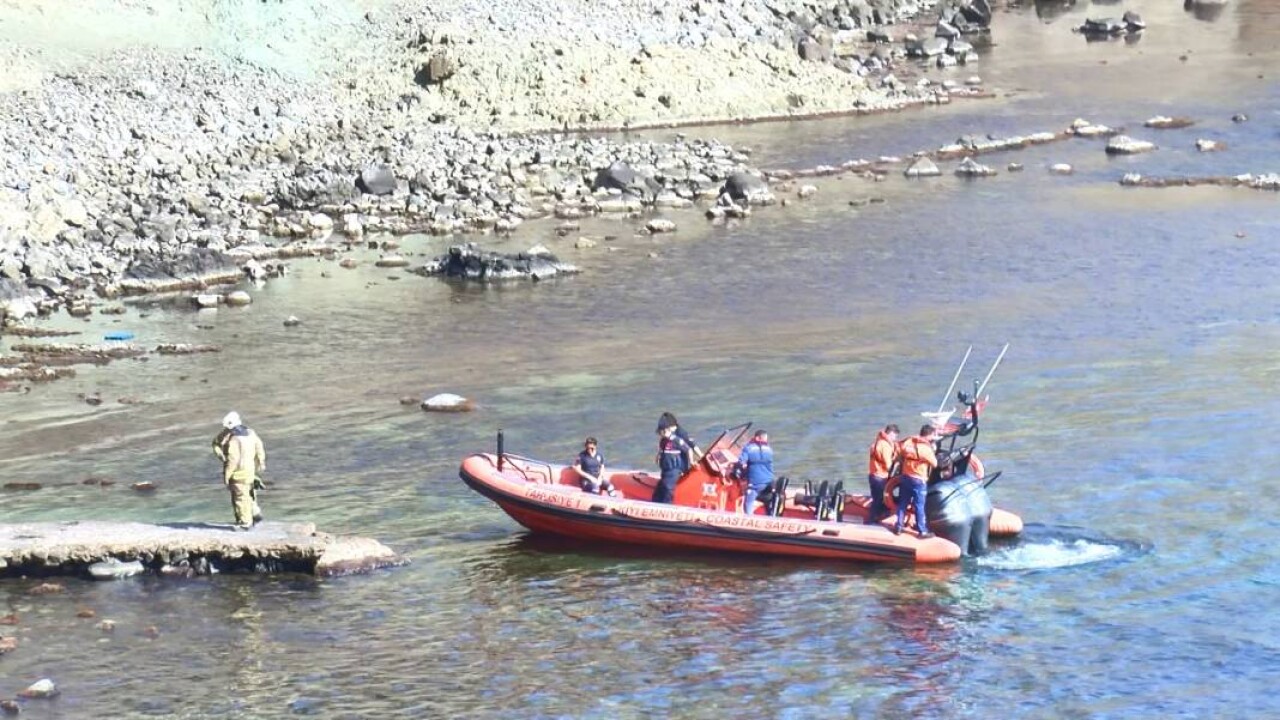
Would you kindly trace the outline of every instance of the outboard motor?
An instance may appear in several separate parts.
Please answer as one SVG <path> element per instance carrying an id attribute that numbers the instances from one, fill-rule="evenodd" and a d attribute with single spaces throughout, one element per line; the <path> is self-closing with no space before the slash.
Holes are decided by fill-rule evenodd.
<path id="1" fill-rule="evenodd" d="M 965 473 L 946 480 L 933 483 L 929 486 L 926 504 L 926 511 L 930 530 L 958 545 L 963 556 L 984 554 L 988 548 L 988 537 L 993 507 L 983 481 L 970 473 Z"/>

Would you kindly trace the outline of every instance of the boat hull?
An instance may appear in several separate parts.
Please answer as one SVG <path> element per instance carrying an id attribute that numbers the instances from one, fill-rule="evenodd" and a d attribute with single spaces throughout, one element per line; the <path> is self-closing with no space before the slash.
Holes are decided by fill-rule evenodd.
<path id="1" fill-rule="evenodd" d="M 532 532 L 551 534 L 586 541 L 689 550 L 716 551 L 866 562 L 913 564 L 954 562 L 962 556 L 958 545 L 939 537 L 921 539 L 909 530 L 897 536 L 882 525 L 864 525 L 851 522 L 818 521 L 798 510 L 779 517 L 741 514 L 717 509 L 653 503 L 646 500 L 656 479 L 647 473 L 631 472 L 612 473 L 609 478 L 624 495 L 618 498 L 588 494 L 578 488 L 569 469 L 524 458 L 506 456 L 501 470 L 494 455 L 476 454 L 464 460 L 459 475 L 468 486 L 493 501 L 511 517 Z"/>

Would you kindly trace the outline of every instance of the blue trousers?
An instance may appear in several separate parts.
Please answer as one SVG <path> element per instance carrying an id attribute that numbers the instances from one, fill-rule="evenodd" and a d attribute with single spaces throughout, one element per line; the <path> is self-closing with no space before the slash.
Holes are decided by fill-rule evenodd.
<path id="1" fill-rule="evenodd" d="M 651 502 L 660 503 L 671 503 L 674 499 L 674 489 L 679 476 L 676 472 L 668 473 L 664 472 L 654 490 Z"/>
<path id="2" fill-rule="evenodd" d="M 917 530 L 921 534 L 929 533 L 926 516 L 927 482 L 903 474 L 899 484 L 899 494 L 900 500 L 897 507 L 896 528 L 901 531 L 904 522 L 908 501 L 915 505 Z"/>
<path id="3" fill-rule="evenodd" d="M 765 490 L 769 487 L 769 484 L 758 486 L 748 486 L 744 494 L 743 505 L 744 514 L 753 514 L 757 497 Z"/>
<path id="4" fill-rule="evenodd" d="M 868 475 L 871 503 L 867 523 L 869 524 L 878 522 L 889 514 L 887 507 L 884 502 L 884 492 L 887 482 L 887 478 L 880 478 L 874 475 Z"/>

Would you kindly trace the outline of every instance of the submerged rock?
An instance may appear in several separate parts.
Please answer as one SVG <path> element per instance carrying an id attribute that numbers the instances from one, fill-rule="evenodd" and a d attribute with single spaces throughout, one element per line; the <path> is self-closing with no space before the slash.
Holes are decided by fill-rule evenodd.
<path id="1" fill-rule="evenodd" d="M 541 246 L 536 246 L 525 253 L 509 254 L 482 251 L 474 242 L 450 247 L 448 253 L 411 272 L 424 275 L 442 275 L 450 277 L 484 281 L 525 278 L 539 280 L 580 271 L 576 266 L 562 261 Z"/>
<path id="2" fill-rule="evenodd" d="M 474 402 L 464 397 L 450 393 L 442 393 L 423 400 L 421 406 L 423 410 L 431 412 L 468 412 L 474 410 L 475 406 Z"/>
<path id="3" fill-rule="evenodd" d="M 1188 127 L 1195 124 L 1195 121 L 1190 118 L 1184 117 L 1171 117 L 1162 115 L 1150 118 L 1145 121 L 1144 126 L 1155 129 L 1175 129 Z"/>
<path id="4" fill-rule="evenodd" d="M 731 200 L 751 204 L 769 204 L 774 198 L 765 180 L 757 175 L 747 172 L 735 172 L 727 178 L 721 190 L 721 195 L 727 195 Z"/>
<path id="5" fill-rule="evenodd" d="M 976 162 L 972 157 L 966 157 L 955 170 L 955 174 L 964 177 L 984 177 L 993 176 L 997 173 L 993 168 Z"/>
<path id="6" fill-rule="evenodd" d="M 115 559 L 92 564 L 87 569 L 90 576 L 96 580 L 107 580 L 122 579 L 143 573 L 145 569 L 142 563 L 138 560 L 123 562 Z"/>
<path id="7" fill-rule="evenodd" d="M 30 699 L 43 699 L 55 697 L 60 692 L 55 683 L 51 679 L 45 678 L 34 683 L 18 693 L 18 697 Z"/>
<path id="8" fill-rule="evenodd" d="M 941 176 L 942 172 L 932 160 L 926 157 L 920 157 L 913 161 L 904 171 L 904 176 L 909 178 Z"/>
<path id="9" fill-rule="evenodd" d="M 1120 154 L 1124 155 L 1145 153 L 1156 149 L 1156 145 L 1151 142 L 1143 140 L 1135 139 L 1125 135 L 1117 135 L 1109 140 L 1105 150 L 1109 154 Z"/>

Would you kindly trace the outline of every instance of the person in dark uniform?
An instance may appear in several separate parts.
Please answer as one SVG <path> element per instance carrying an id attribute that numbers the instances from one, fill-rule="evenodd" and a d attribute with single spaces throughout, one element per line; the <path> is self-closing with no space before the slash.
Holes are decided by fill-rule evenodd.
<path id="1" fill-rule="evenodd" d="M 595 437 L 587 437 L 584 443 L 584 449 L 577 457 L 573 466 L 574 471 L 578 474 L 581 486 L 584 491 L 593 494 L 605 494 L 616 497 L 619 493 L 604 475 L 605 461 L 603 457 L 597 450 L 598 444 Z"/>
<path id="2" fill-rule="evenodd" d="M 663 427 L 669 426 L 673 428 L 676 436 L 682 440 L 689 449 L 686 457 L 686 461 L 684 470 L 687 471 L 691 466 L 695 462 L 701 457 L 702 451 L 684 428 L 680 426 L 674 414 L 665 411 L 660 417 L 658 424 L 659 433 Z M 659 443 L 661 451 L 661 440 Z"/>
<path id="3" fill-rule="evenodd" d="M 660 470 L 660 479 L 654 491 L 651 501 L 657 503 L 673 503 L 676 482 L 688 469 L 690 465 L 689 454 L 692 450 L 689 444 L 677 434 L 675 425 L 660 425 L 658 429 L 659 439 L 659 451 L 656 459 Z"/>

